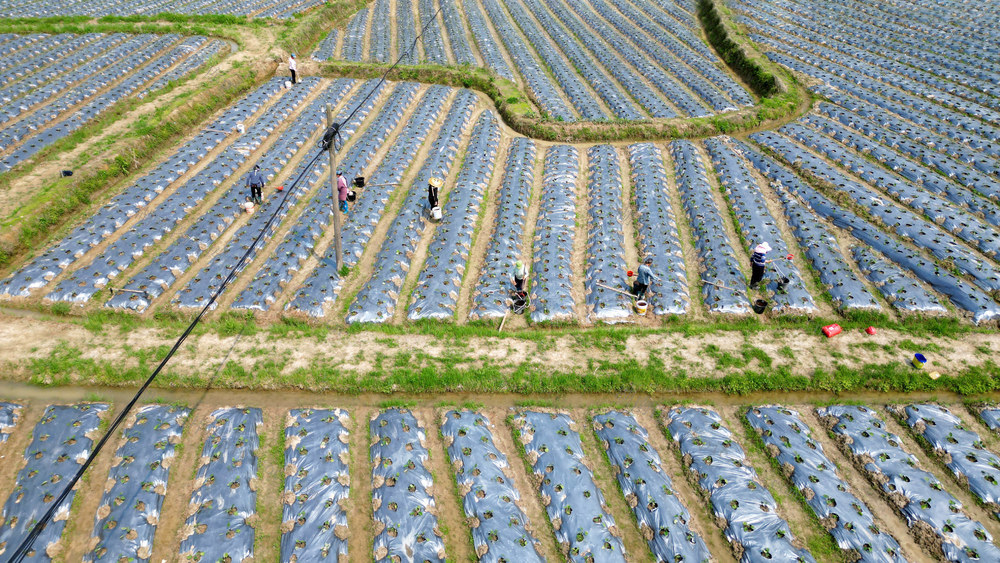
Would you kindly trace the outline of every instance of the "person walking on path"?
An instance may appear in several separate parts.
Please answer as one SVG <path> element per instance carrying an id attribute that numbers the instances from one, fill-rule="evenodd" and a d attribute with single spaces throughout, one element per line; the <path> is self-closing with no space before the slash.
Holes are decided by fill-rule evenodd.
<path id="1" fill-rule="evenodd" d="M 660 280 L 653 272 L 651 268 L 653 261 L 651 257 L 647 257 L 642 264 L 638 266 L 636 280 L 633 285 L 632 292 L 638 299 L 644 299 L 652 280 Z"/>
<path id="2" fill-rule="evenodd" d="M 264 179 L 259 165 L 254 165 L 253 169 L 247 177 L 246 185 L 250 188 L 250 195 L 251 201 L 258 205 L 262 204 L 262 188 L 264 183 Z"/>
<path id="3" fill-rule="evenodd" d="M 520 260 L 515 262 L 513 271 L 511 276 L 515 291 L 519 293 L 523 291 L 525 281 L 527 274 L 527 269 L 522 261 Z"/>
<path id="4" fill-rule="evenodd" d="M 431 210 L 439 205 L 439 193 L 440 181 L 436 178 L 431 178 L 428 183 L 428 205 Z"/>
<path id="5" fill-rule="evenodd" d="M 349 192 L 348 184 L 343 174 L 342 169 L 338 169 L 337 172 L 338 198 L 340 211 L 347 215 L 349 210 L 347 201 Z"/>
<path id="6" fill-rule="evenodd" d="M 762 242 L 755 247 L 751 259 L 752 273 L 750 283 L 750 288 L 755 289 L 758 284 L 762 281 L 765 272 L 766 264 L 772 260 L 766 260 L 766 254 L 772 249 L 767 242 Z"/>
<path id="7" fill-rule="evenodd" d="M 291 80 L 292 84 L 297 84 L 297 77 L 296 73 L 297 69 L 297 65 L 295 55 L 293 52 L 290 56 L 288 63 L 289 69 L 291 76 Z"/>

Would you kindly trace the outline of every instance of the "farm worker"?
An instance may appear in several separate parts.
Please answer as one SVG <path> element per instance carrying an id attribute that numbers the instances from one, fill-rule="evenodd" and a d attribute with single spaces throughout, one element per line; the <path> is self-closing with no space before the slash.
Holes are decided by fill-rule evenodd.
<path id="1" fill-rule="evenodd" d="M 341 212 L 348 215 L 348 205 L 347 201 L 349 190 L 347 182 L 344 176 L 342 169 L 337 169 L 337 178 L 339 207 Z"/>
<path id="2" fill-rule="evenodd" d="M 428 183 L 428 203 L 430 210 L 438 206 L 439 202 L 439 186 L 437 185 L 436 178 L 431 178 Z"/>
<path id="3" fill-rule="evenodd" d="M 636 280 L 633 285 L 632 292 L 637 298 L 643 299 L 649 287 L 651 280 L 660 280 L 653 272 L 651 268 L 653 261 L 651 257 L 647 257 L 642 264 L 638 267 Z"/>
<path id="4" fill-rule="evenodd" d="M 259 165 L 254 165 L 253 169 L 247 178 L 247 185 L 250 189 L 251 193 L 251 200 L 255 203 L 259 205 L 262 203 L 262 189 L 264 182 L 263 174 L 261 174 Z"/>
<path id="5" fill-rule="evenodd" d="M 758 284 L 763 280 L 766 264 L 771 261 L 766 259 L 766 254 L 772 249 L 767 242 L 762 242 L 755 247 L 751 258 L 752 274 L 750 284 L 750 289 L 755 289 Z"/>
<path id="6" fill-rule="evenodd" d="M 292 84 L 297 83 L 296 73 L 297 67 L 295 55 L 293 52 L 290 56 L 288 63 L 289 69 L 291 76 L 291 80 Z"/>
<path id="7" fill-rule="evenodd" d="M 512 279 L 516 292 L 523 292 L 524 283 L 527 273 L 527 269 L 522 261 L 520 260 L 515 262 L 512 275 Z"/>

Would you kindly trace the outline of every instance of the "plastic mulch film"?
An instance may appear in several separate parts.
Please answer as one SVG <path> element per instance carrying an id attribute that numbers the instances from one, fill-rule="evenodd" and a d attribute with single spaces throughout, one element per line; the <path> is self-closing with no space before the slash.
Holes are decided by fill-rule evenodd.
<path id="1" fill-rule="evenodd" d="M 195 487 L 189 502 L 187 519 L 183 528 L 180 556 L 199 561 L 216 561 L 228 557 L 234 562 L 253 557 L 255 530 L 248 520 L 255 515 L 256 505 L 257 451 L 259 447 L 258 426 L 262 424 L 262 411 L 258 408 L 222 408 L 211 413 L 207 427 L 207 434 L 196 476 Z"/>
<path id="2" fill-rule="evenodd" d="M 723 218 L 714 201 L 705 166 L 693 143 L 686 140 L 677 140 L 670 143 L 671 151 L 675 163 L 677 182 L 682 202 L 690 224 L 696 250 L 700 258 L 699 271 L 701 279 L 704 302 L 712 313 L 746 314 L 751 310 L 746 292 L 747 280 L 743 273 L 724 226 Z"/>
<path id="3" fill-rule="evenodd" d="M 774 311 L 803 314 L 814 313 L 817 309 L 812 297 L 806 288 L 796 265 L 785 257 L 791 250 L 785 242 L 781 232 L 769 210 L 759 187 L 747 164 L 727 141 L 732 140 L 726 137 L 708 138 L 704 141 L 727 201 L 735 217 L 735 225 L 749 245 L 748 254 L 756 244 L 767 242 L 771 246 L 774 258 L 765 275 L 768 289 L 774 292 L 772 299 Z M 789 277 L 790 283 L 781 291 L 777 291 L 777 277 Z"/>
<path id="4" fill-rule="evenodd" d="M 685 264 L 673 207 L 667 189 L 667 179 L 660 147 L 651 143 L 639 143 L 628 146 L 634 202 L 636 210 L 637 240 L 642 256 L 653 258 L 652 270 L 659 279 L 653 281 L 647 293 L 653 313 L 658 315 L 687 314 L 690 305 L 690 301 Z"/>
<path id="5" fill-rule="evenodd" d="M 986 291 L 1000 290 L 1000 269 L 991 262 L 980 257 L 968 247 L 956 241 L 951 232 L 882 198 L 880 193 L 843 174 L 822 158 L 813 154 L 787 137 L 773 132 L 754 133 L 751 138 L 781 155 L 790 162 L 795 163 L 813 177 L 837 187 L 838 192 L 843 192 L 868 213 L 881 222 L 897 236 L 927 250 L 939 260 L 952 262 L 954 268 L 970 277 L 974 284 Z M 950 227 L 969 240 L 962 224 L 958 223 Z M 808 138 L 803 133 L 797 137 Z M 949 223 L 942 218 L 944 225 Z"/>
<path id="6" fill-rule="evenodd" d="M 555 145 L 548 148 L 545 155 L 540 208 L 534 232 L 534 253 L 531 276 L 531 320 L 535 322 L 555 320 L 569 320 L 575 317 L 575 303 L 572 293 L 572 257 L 575 233 L 576 211 L 576 183 L 579 172 L 579 153 L 576 147 L 565 145 Z"/>
<path id="7" fill-rule="evenodd" d="M 0 443 L 6 442 L 8 439 L 12 430 L 16 427 L 20 419 L 23 405 L 5 402 L 0 402 Z"/>
<path id="8" fill-rule="evenodd" d="M 412 301 L 408 310 L 408 318 L 413 321 L 428 318 L 446 319 L 455 317 L 460 292 L 473 242 L 473 237 L 493 171 L 500 140 L 500 126 L 496 116 L 492 111 L 484 111 L 480 115 L 472 131 L 470 143 L 466 153 L 463 166 L 443 208 L 443 217 L 428 248 L 425 263 L 412 294 Z"/>
<path id="9" fill-rule="evenodd" d="M 718 414 L 708 409 L 675 407 L 666 413 L 664 422 L 673 440 L 678 443 L 684 462 L 695 475 L 702 490 L 708 495 L 711 506 L 738 558 L 743 562 L 793 561 L 815 563 L 809 551 L 795 547 L 793 537 L 786 521 L 777 515 L 777 503 L 768 490 L 763 486 L 743 450 L 733 438 L 732 433 L 723 425 Z"/>
<path id="10" fill-rule="evenodd" d="M 81 258 L 92 248 L 121 228 L 129 218 L 138 213 L 169 186 L 227 138 L 228 132 L 254 115 L 262 106 L 281 92 L 281 80 L 275 77 L 225 110 L 223 115 L 205 127 L 158 166 L 113 198 L 92 216 L 54 246 L 29 263 L 0 284 L 0 293 L 17 296 L 29 296 L 31 290 L 45 285 L 54 277 Z M 180 210 L 191 207 L 204 196 L 180 193 L 159 202 L 160 206 L 169 204 L 176 196 Z"/>
<path id="11" fill-rule="evenodd" d="M 50 507 L 56 496 L 62 492 L 64 485 L 75 473 L 90 454 L 94 437 L 99 428 L 101 414 L 108 410 L 107 404 L 83 404 L 68 406 L 49 406 L 34 429 L 31 442 L 24 452 L 25 465 L 17 474 L 16 483 L 0 514 L 0 557 L 11 554 L 27 536 L 33 526 Z M 52 520 L 35 540 L 25 560 L 46 562 L 51 560 L 69 516 L 76 490 L 71 490 L 65 501 L 55 512 Z"/>
<path id="12" fill-rule="evenodd" d="M 929 292 L 897 266 L 887 260 L 874 250 L 864 245 L 856 245 L 851 248 L 852 256 L 861 270 L 895 308 L 901 311 L 913 311 L 925 313 L 947 313 L 948 309 L 942 304 L 935 295 Z"/>
<path id="13" fill-rule="evenodd" d="M 182 429 L 190 413 L 188 408 L 166 405 L 149 405 L 139 408 L 132 417 L 132 422 L 123 432 L 121 444 L 116 452 L 96 515 L 90 549 L 83 560 L 89 562 L 131 560 L 149 560 L 164 498 L 166 493 L 170 468 L 176 455 L 176 445 L 180 442 Z"/>
<path id="14" fill-rule="evenodd" d="M 613 467 L 616 479 L 639 524 L 640 530 L 654 556 L 660 561 L 682 561 L 688 563 L 705 563 L 713 559 L 703 539 L 689 527 L 690 514 L 675 493 L 671 479 L 663 469 L 659 455 L 649 442 L 647 431 L 629 414 L 613 411 L 594 417 L 596 434 L 603 444 Z"/>
<path id="15" fill-rule="evenodd" d="M 836 239 L 829 228 L 820 221 L 818 217 L 776 182 L 772 182 L 771 186 L 779 196 L 789 225 L 827 292 L 839 310 L 881 310 L 881 306 L 862 281 L 849 266 L 849 262 L 843 255 Z"/>
<path id="16" fill-rule="evenodd" d="M 469 316 L 471 320 L 503 317 L 509 309 L 508 297 L 514 288 L 510 276 L 515 263 L 522 258 L 521 249 L 528 209 L 531 202 L 536 148 L 533 140 L 518 136 L 510 144 L 501 185 L 497 194 L 498 202 L 496 216 L 490 234 L 484 229 L 480 236 L 490 236 L 483 261 L 480 278 L 472 293 L 473 304 Z"/>
<path id="17" fill-rule="evenodd" d="M 983 291 L 950 273 L 947 268 L 943 268 L 883 232 L 876 226 L 833 202 L 808 185 L 780 163 L 740 143 L 745 155 L 759 171 L 807 204 L 811 210 L 849 232 L 857 239 L 874 248 L 896 263 L 911 271 L 916 276 L 950 298 L 955 305 L 969 312 L 976 324 L 1000 317 L 1000 306 Z M 764 132 L 751 135 L 752 139 L 766 146 L 772 141 L 781 140 L 778 136 Z"/>
<path id="18" fill-rule="evenodd" d="M 601 492 L 594 481 L 590 468 L 583 463 L 583 453 L 579 433 L 574 429 L 575 423 L 568 415 L 528 411 L 517 414 L 513 421 L 520 434 L 520 440 L 539 483 L 539 492 L 558 541 L 570 561 L 578 562 L 591 561 L 611 562 L 626 561 L 624 547 Z"/>
<path id="19" fill-rule="evenodd" d="M 285 433 L 285 474 L 280 561 L 287 563 L 294 561 L 331 561 L 346 560 L 348 553 L 348 527 L 347 516 L 342 504 L 348 498 L 350 485 L 347 424 L 349 420 L 347 411 L 336 409 L 328 410 L 294 409 L 287 415 Z"/>
<path id="20" fill-rule="evenodd" d="M 392 408 L 374 416 L 369 425 L 371 442 L 370 456 L 373 467 L 372 471 L 373 503 L 376 534 L 373 547 L 374 560 L 379 561 L 445 562 L 445 550 L 436 515 L 436 505 L 430 490 L 434 485 L 432 476 L 425 466 L 428 456 L 424 430 L 409 410 Z"/>
<path id="21" fill-rule="evenodd" d="M 390 320 L 395 313 L 402 287 L 411 266 L 411 261 L 425 229 L 428 225 L 430 208 L 427 196 L 427 186 L 430 178 L 447 178 L 458 154 L 462 135 L 469 123 L 478 98 L 470 91 L 462 88 L 451 103 L 422 167 L 415 177 L 398 213 L 390 225 L 382 246 L 375 257 L 371 276 L 359 291 L 354 302 L 350 305 L 345 319 L 348 324 L 360 322 L 373 323 L 382 323 Z"/>
<path id="22" fill-rule="evenodd" d="M 884 422 L 870 409 L 865 407 L 836 405 L 817 409 L 818 414 L 831 431 L 839 437 L 871 480 L 899 510 L 924 544 L 935 550 L 939 548 L 946 560 L 959 562 L 1000 560 L 1000 549 L 993 545 L 991 535 L 980 523 L 969 518 L 964 512 L 960 501 L 947 492 L 935 476 L 919 467 L 917 459 L 901 447 L 901 439 L 887 430 Z"/>
<path id="23" fill-rule="evenodd" d="M 445 414 L 441 431 L 456 477 L 466 516 L 473 521 L 471 530 L 477 557 L 483 563 L 497 563 L 502 561 L 532 563 L 545 561 L 537 552 L 537 541 L 527 529 L 527 517 L 516 503 L 521 497 L 513 481 L 504 471 L 509 466 L 506 456 L 495 446 L 492 433 L 493 426 L 485 416 L 471 411 L 452 411 Z"/>
<path id="24" fill-rule="evenodd" d="M 626 266 L 624 240 L 622 181 L 618 154 L 611 145 L 596 145 L 588 149 L 588 215 L 584 288 L 589 320 L 612 322 L 624 320 L 631 315 L 631 301 L 625 296 L 608 288 L 614 288 L 620 291 L 630 291 L 630 286 L 624 272 Z"/>
<path id="25" fill-rule="evenodd" d="M 330 31 L 328 35 L 322 40 L 320 42 L 314 52 L 312 53 L 311 58 L 318 61 L 327 61 L 333 59 L 340 31 L 336 29 Z"/>
<path id="26" fill-rule="evenodd" d="M 967 428 L 960 418 L 945 407 L 934 404 L 918 404 L 907 406 L 901 411 L 908 425 L 925 439 L 944 460 L 945 464 L 963 484 L 995 514 L 1000 514 L 1000 457 L 986 448 L 978 433 Z"/>
<path id="27" fill-rule="evenodd" d="M 251 146 L 264 142 L 275 128 L 294 111 L 319 84 L 319 80 L 306 78 L 301 91 L 294 96 L 285 96 L 241 136 L 241 141 L 225 149 L 216 159 L 217 163 L 228 162 L 232 165 L 212 174 L 200 175 L 191 181 L 221 184 L 229 180 L 233 182 L 208 209 L 203 212 L 183 234 L 124 286 L 128 291 L 113 296 L 106 304 L 111 307 L 125 307 L 139 311 L 145 310 L 153 300 L 170 289 L 236 221 L 245 211 L 243 204 L 249 194 L 245 176 L 232 175 L 232 170 L 241 164 L 246 150 Z M 295 120 L 254 164 L 259 165 L 264 178 L 273 178 L 294 155 L 302 149 L 309 135 L 318 128 L 325 95 L 319 95 Z M 267 188 L 267 201 L 262 208 L 276 203 L 271 186 Z M 343 94 L 350 86 L 342 82 L 330 88 Z M 245 227 L 237 231 L 234 240 L 239 240 L 239 234 Z M 232 258 L 224 263 L 234 263 L 238 258 Z M 293 194 L 289 207 L 296 202 Z M 224 249 L 222 255 L 228 255 Z"/>
<path id="28" fill-rule="evenodd" d="M 1000 408 L 994 407 L 988 407 L 980 410 L 980 416 L 984 423 L 992 430 L 996 432 L 1000 432 Z"/>
<path id="29" fill-rule="evenodd" d="M 821 444 L 812 438 L 812 429 L 802 421 L 797 412 L 777 406 L 762 406 L 747 410 L 745 416 L 750 425 L 757 431 L 770 454 L 775 457 L 784 470 L 784 474 L 803 495 L 808 505 L 842 550 L 854 552 L 860 561 L 876 563 L 905 563 L 899 544 L 889 533 L 879 530 L 869 507 L 852 493 L 850 486 L 837 475 L 836 466 L 824 453 Z"/>
<path id="30" fill-rule="evenodd" d="M 269 309 L 279 293 L 291 280 L 304 262 L 314 254 L 315 243 L 326 231 L 334 211 L 327 192 L 320 186 L 283 240 L 265 263 L 256 273 L 250 283 L 230 306 L 234 308 Z M 361 137 L 337 165 L 347 170 L 349 174 L 359 165 L 370 161 L 374 155 L 374 148 L 382 143 L 417 91 L 412 83 L 401 83 L 392 87 L 374 80 L 363 83 L 334 120 L 341 123 L 341 137 L 346 142 L 352 140 L 385 91 L 393 89 L 377 118 L 366 128 Z M 335 290 L 340 283 L 332 249 L 322 258 L 311 276 L 302 287 L 301 291 L 308 289 L 316 294 L 318 299 Z M 318 300 L 311 300 L 307 312 L 317 316 L 322 314 L 322 307 Z M 328 181 L 329 177 L 324 178 L 322 172 L 328 170 L 328 161 L 321 158 L 316 167 L 320 172 L 319 182 Z M 349 222 L 345 222 L 344 229 L 348 228 Z"/>

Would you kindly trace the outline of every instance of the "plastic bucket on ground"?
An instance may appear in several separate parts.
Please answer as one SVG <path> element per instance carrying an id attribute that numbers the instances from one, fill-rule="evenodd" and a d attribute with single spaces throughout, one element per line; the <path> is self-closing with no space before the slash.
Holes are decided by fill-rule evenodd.
<path id="1" fill-rule="evenodd" d="M 763 314 L 768 304 L 768 301 L 761 299 L 756 299 L 752 304 L 753 311 L 758 314 Z"/>
<path id="2" fill-rule="evenodd" d="M 638 315 L 645 315 L 647 311 L 648 305 L 647 301 L 643 300 L 638 300 L 635 304 L 635 308 Z"/>
<path id="3" fill-rule="evenodd" d="M 927 361 L 926 357 L 922 354 L 916 353 L 911 361 L 912 365 L 916 368 L 921 369 L 923 368 Z"/>
<path id="4" fill-rule="evenodd" d="M 440 221 L 442 218 L 442 211 L 440 207 L 436 206 L 431 209 L 431 215 L 432 219 L 436 221 Z"/>
<path id="5" fill-rule="evenodd" d="M 787 285 L 790 284 L 790 279 L 787 277 L 780 277 L 777 281 L 776 290 L 780 292 L 784 290 Z"/>

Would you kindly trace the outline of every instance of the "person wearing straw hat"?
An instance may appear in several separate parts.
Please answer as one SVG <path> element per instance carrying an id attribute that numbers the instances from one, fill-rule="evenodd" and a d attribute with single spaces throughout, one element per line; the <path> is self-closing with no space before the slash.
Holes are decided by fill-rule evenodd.
<path id="1" fill-rule="evenodd" d="M 751 258 L 752 273 L 750 283 L 750 288 L 755 289 L 762 280 L 765 272 L 766 264 L 772 260 L 766 260 L 766 254 L 772 249 L 767 242 L 762 242 L 754 248 Z"/>
<path id="2" fill-rule="evenodd" d="M 646 257 L 642 264 L 637 268 L 636 276 L 636 280 L 633 285 L 632 292 L 638 299 L 644 299 L 652 280 L 660 280 L 653 272 L 651 268 L 653 261 L 651 257 Z"/>

